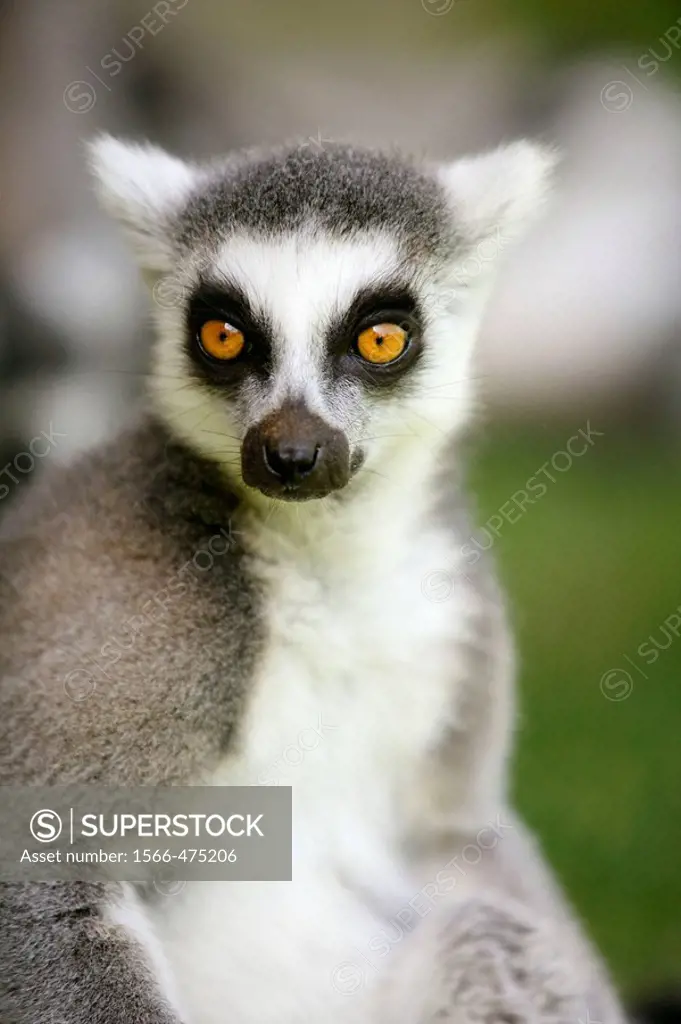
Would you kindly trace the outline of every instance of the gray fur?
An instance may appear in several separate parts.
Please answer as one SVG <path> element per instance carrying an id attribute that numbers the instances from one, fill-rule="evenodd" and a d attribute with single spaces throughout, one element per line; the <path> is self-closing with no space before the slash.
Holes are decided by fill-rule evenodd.
<path id="1" fill-rule="evenodd" d="M 520 821 L 509 811 L 501 816 L 504 838 L 487 854 L 481 867 L 487 895 L 473 895 L 436 906 L 424 923 L 417 951 L 405 943 L 394 957 L 382 991 L 385 1019 L 395 1024 L 521 1024 L 539 1022 L 554 1024 L 622 1023 L 623 1017 L 599 956 L 589 946 L 557 886 L 547 870 L 540 850 Z M 473 835 L 449 838 L 448 850 L 457 849 L 459 862 L 466 843 L 474 842 Z"/>
<path id="2" fill-rule="evenodd" d="M 30 885 L 0 884 L 0 918 L 2 925 L 0 936 L 0 1020 L 5 1024 L 144 1024 L 177 1024 L 176 1014 L 164 1001 L 144 952 L 121 929 L 105 921 L 105 907 L 122 900 L 122 887 L 80 883 L 39 883 Z"/>
<path id="3" fill-rule="evenodd" d="M 0 634 L 3 638 L 0 699 L 0 783 L 32 784 L 83 781 L 125 785 L 182 783 L 210 771 L 228 746 L 261 639 L 257 594 L 244 568 L 243 551 L 229 524 L 236 500 L 216 484 L 214 472 L 173 442 L 161 427 L 147 421 L 68 471 L 47 476 L 4 525 L 3 574 L 0 583 Z M 122 898 L 117 888 L 56 884 L 0 886 L 0 1020 L 5 1024 L 170 1024 L 175 1017 L 154 993 L 153 978 L 140 950 L 105 920 L 105 909 Z"/>
<path id="4" fill-rule="evenodd" d="M 21 680 L 21 686 L 4 686 L 0 734 L 0 781 L 27 783 L 81 781 L 122 784 L 179 783 L 212 768 L 228 744 L 257 651 L 259 636 L 258 597 L 245 570 L 239 539 L 229 530 L 236 499 L 217 485 L 213 471 L 173 442 L 160 426 L 146 422 L 68 471 L 45 479 L 25 507 L 17 508 L 5 529 L 14 535 L 31 530 L 31 535 L 4 545 L 3 577 L 16 596 L 0 610 L 4 677 Z M 40 522 L 48 496 L 52 510 L 43 530 Z M 158 670 L 158 657 L 173 647 L 162 674 Z M 92 696 L 81 700 L 81 691 L 92 690 Z M 39 735 L 38 748 L 26 741 Z"/>
<path id="5" fill-rule="evenodd" d="M 175 229 L 182 243 L 191 247 L 214 238 L 216 228 L 270 233 L 291 231 L 310 221 L 338 238 L 362 229 L 382 229 L 400 238 L 409 255 L 420 256 L 442 253 L 454 242 L 456 234 L 442 188 L 414 162 L 403 156 L 326 141 L 322 146 L 299 144 L 268 151 L 254 150 L 212 168 L 207 182 L 185 208 Z"/>

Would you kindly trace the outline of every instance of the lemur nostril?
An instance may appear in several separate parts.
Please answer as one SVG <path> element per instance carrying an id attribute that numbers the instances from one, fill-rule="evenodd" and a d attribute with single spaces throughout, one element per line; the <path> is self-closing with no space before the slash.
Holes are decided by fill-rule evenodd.
<path id="1" fill-rule="evenodd" d="M 244 483 L 267 495 L 286 501 L 304 501 L 321 498 L 345 486 L 350 476 L 350 454 L 348 442 L 344 433 L 307 409 L 303 403 L 288 401 L 250 428 L 244 438 L 241 454 L 241 469 Z"/>
<path id="2" fill-rule="evenodd" d="M 316 466 L 321 449 L 321 445 L 311 442 L 278 442 L 274 444 L 265 444 L 263 448 L 264 459 L 270 471 L 285 483 L 293 483 L 309 475 Z"/>

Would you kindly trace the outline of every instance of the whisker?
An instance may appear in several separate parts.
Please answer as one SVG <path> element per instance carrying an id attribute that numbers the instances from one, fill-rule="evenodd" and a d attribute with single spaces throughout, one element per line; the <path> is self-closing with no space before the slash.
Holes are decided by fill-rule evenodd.
<path id="1" fill-rule="evenodd" d="M 187 374 L 176 374 L 160 373 L 156 371 L 144 370 L 137 370 L 126 368 L 99 366 L 91 366 L 89 367 L 69 367 L 64 370 L 66 376 L 95 375 L 99 373 L 115 373 L 130 376 L 136 376 L 158 378 L 164 378 L 185 381 L 187 380 Z"/>
<path id="2" fill-rule="evenodd" d="M 389 480 L 390 478 L 384 474 L 372 468 L 367 467 L 363 467 L 361 471 L 363 473 L 370 473 L 378 476 L 385 480 Z"/>
<path id="3" fill-rule="evenodd" d="M 368 441 L 377 439 L 388 438 L 409 438 L 414 436 L 413 433 L 408 434 L 403 433 L 391 434 L 372 435 L 358 438 L 357 444 L 363 441 Z"/>
<path id="4" fill-rule="evenodd" d="M 242 439 L 237 436 L 226 433 L 222 431 L 217 431 L 211 430 L 207 428 L 203 428 L 202 433 L 214 435 L 231 439 L 241 443 Z"/>
<path id="5" fill-rule="evenodd" d="M 192 387 L 192 382 L 186 382 L 178 387 L 168 387 L 158 388 L 158 392 L 162 394 L 173 394 L 178 393 Z"/>
<path id="6" fill-rule="evenodd" d="M 194 412 L 201 407 L 204 403 L 202 397 L 193 405 L 187 408 L 180 411 L 180 414 L 183 415 Z"/>
<path id="7" fill-rule="evenodd" d="M 437 430 L 443 437 L 447 436 L 445 431 L 427 419 L 426 417 L 412 409 L 409 409 L 410 413 L 420 419 L 430 427 Z"/>
<path id="8" fill-rule="evenodd" d="M 484 374 L 482 375 L 466 377 L 456 380 L 442 383 L 434 385 L 430 385 L 423 388 L 422 391 L 426 391 L 435 390 L 457 384 L 461 384 L 471 382 L 487 379 L 493 375 L 490 374 Z"/>

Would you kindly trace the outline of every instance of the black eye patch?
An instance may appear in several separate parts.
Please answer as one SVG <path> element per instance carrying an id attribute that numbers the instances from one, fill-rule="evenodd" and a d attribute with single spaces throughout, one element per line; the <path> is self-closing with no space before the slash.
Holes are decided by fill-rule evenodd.
<path id="1" fill-rule="evenodd" d="M 423 317 L 418 299 L 408 287 L 398 283 L 388 283 L 377 287 L 369 287 L 358 292 L 350 305 L 341 317 L 331 323 L 327 332 L 327 345 L 334 377 L 350 377 L 361 380 L 365 384 L 381 389 L 400 383 L 406 371 L 416 365 L 422 354 Z M 409 342 L 404 354 L 394 361 L 381 364 L 370 364 L 360 357 L 357 346 L 357 340 L 362 331 L 377 324 L 395 324 L 407 332 Z"/>
<path id="2" fill-rule="evenodd" d="M 260 311 L 254 310 L 247 296 L 238 286 L 228 285 L 221 287 L 205 284 L 199 286 L 192 294 L 188 304 L 186 318 L 186 340 L 187 350 L 198 373 L 210 381 L 222 385 L 240 382 L 248 372 L 266 375 L 271 372 L 272 356 L 272 324 Z M 201 328 L 206 322 L 215 320 L 223 321 L 244 334 L 245 343 L 243 355 L 232 361 L 216 362 L 207 358 L 201 347 L 200 340 Z"/>

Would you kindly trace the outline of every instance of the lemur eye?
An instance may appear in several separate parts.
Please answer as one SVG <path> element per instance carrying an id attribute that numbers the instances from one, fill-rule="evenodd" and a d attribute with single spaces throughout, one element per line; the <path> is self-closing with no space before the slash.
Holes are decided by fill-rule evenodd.
<path id="1" fill-rule="evenodd" d="M 402 327 L 394 323 L 379 323 L 364 330 L 357 336 L 357 350 L 365 361 L 375 364 L 386 364 L 395 361 L 406 349 L 409 339 L 408 332 Z"/>
<path id="2" fill-rule="evenodd" d="M 245 339 L 243 333 L 228 323 L 220 320 L 210 320 L 203 323 L 200 329 L 199 336 L 200 345 L 206 354 L 215 359 L 223 361 L 234 360 L 240 355 L 245 345 Z"/>

